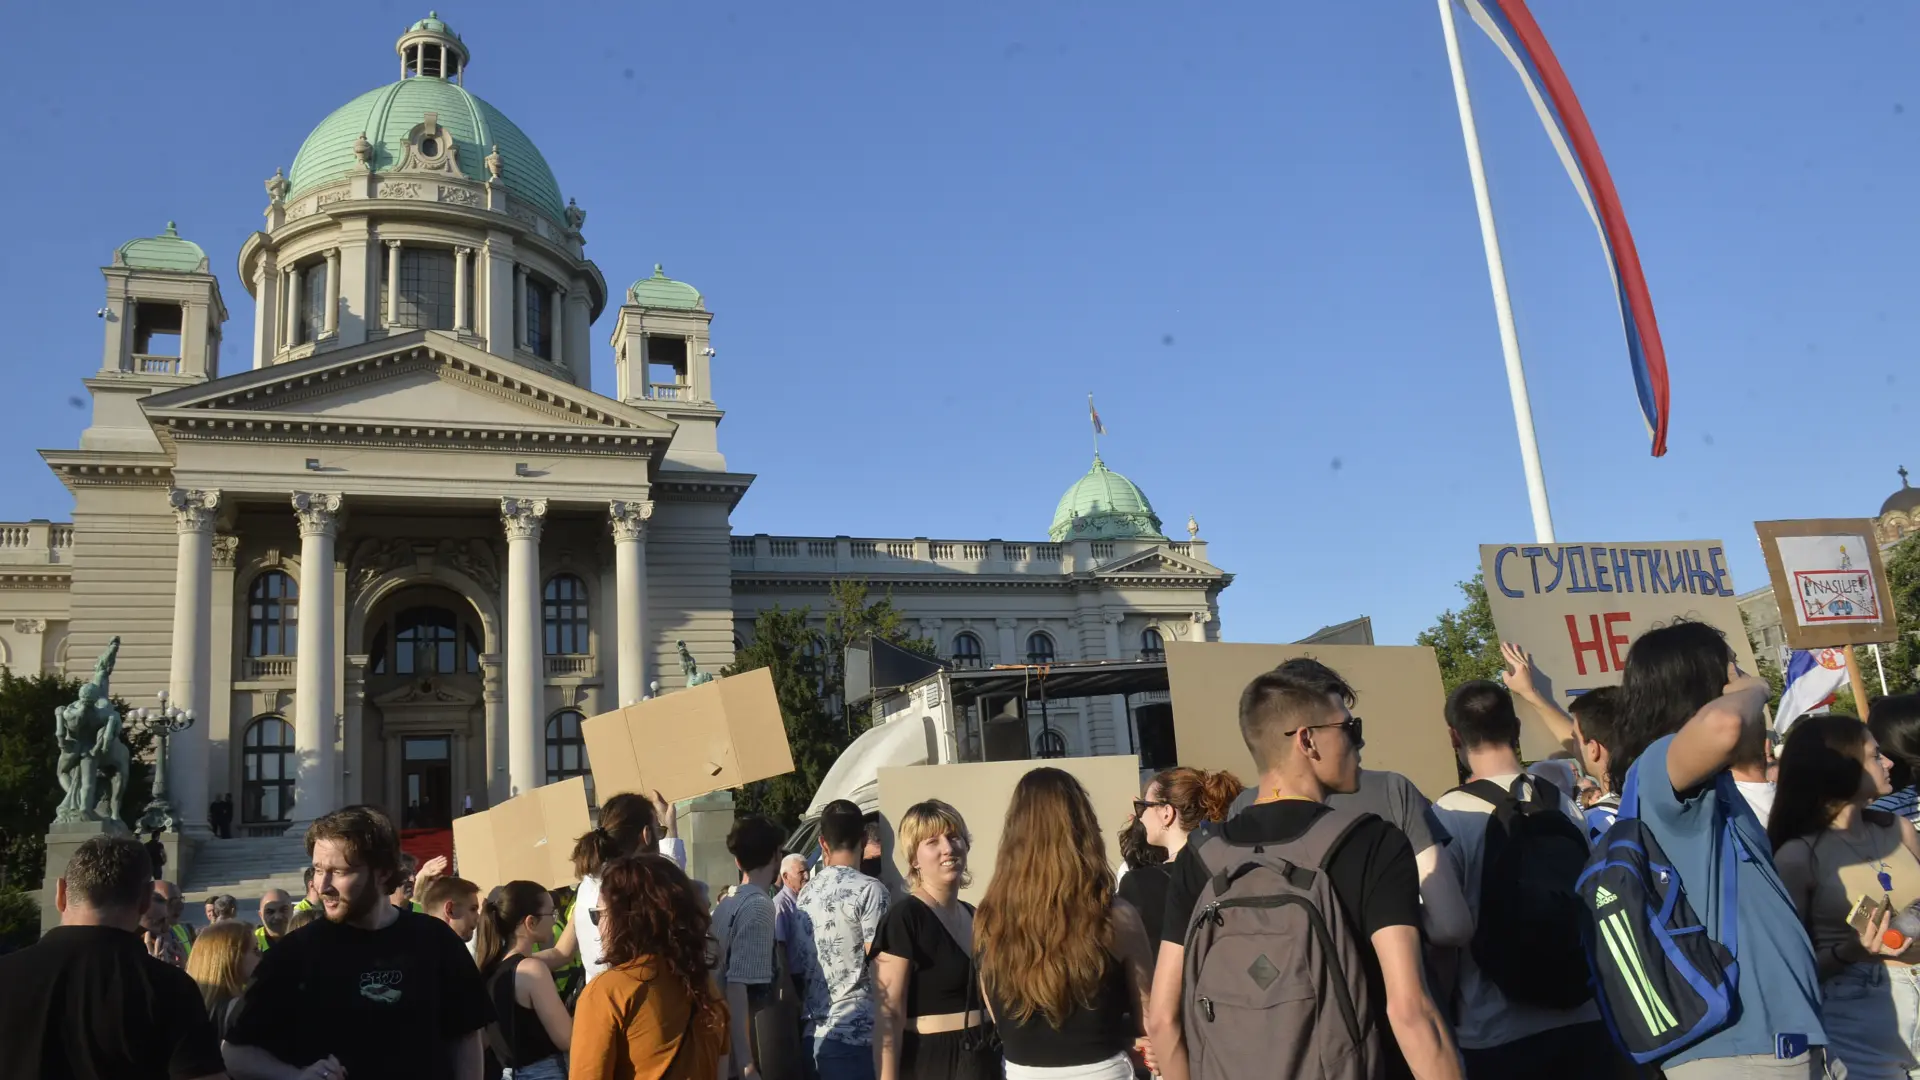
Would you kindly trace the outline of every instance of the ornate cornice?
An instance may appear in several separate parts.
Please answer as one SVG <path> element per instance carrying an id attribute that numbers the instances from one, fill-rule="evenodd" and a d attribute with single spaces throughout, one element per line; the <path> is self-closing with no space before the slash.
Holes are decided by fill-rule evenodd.
<path id="1" fill-rule="evenodd" d="M 65 590 L 71 587 L 71 567 L 66 565 L 26 568 L 0 567 L 0 589 L 27 590 Z"/>

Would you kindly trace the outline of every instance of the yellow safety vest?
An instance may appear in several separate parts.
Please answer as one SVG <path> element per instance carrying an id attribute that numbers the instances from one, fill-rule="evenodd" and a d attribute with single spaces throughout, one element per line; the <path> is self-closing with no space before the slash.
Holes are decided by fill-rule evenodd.
<path id="1" fill-rule="evenodd" d="M 170 928 L 173 934 L 182 946 L 183 955 L 190 953 L 193 943 L 191 936 L 187 928 L 181 924 L 173 924 Z"/>
<path id="2" fill-rule="evenodd" d="M 254 934 L 258 949 L 262 954 L 270 948 L 271 940 L 264 927 L 259 927 L 255 929 Z"/>

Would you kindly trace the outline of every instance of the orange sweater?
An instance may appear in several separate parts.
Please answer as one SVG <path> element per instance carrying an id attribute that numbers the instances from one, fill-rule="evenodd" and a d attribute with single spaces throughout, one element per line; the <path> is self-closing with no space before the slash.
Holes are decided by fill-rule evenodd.
<path id="1" fill-rule="evenodd" d="M 570 1080 L 714 1080 L 727 1037 L 728 1016 L 724 1000 L 715 1000 L 717 1015 L 689 1024 L 691 1000 L 678 979 L 661 976 L 653 959 L 646 957 L 604 972 L 587 985 L 577 1003 L 570 1050 Z M 683 1052 L 682 1039 L 689 1040 Z"/>

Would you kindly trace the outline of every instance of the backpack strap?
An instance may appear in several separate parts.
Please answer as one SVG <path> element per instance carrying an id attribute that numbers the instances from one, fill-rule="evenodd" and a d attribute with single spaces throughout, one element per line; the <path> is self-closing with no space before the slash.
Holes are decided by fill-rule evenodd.
<path id="1" fill-rule="evenodd" d="M 1325 866 L 1327 859 L 1355 826 L 1378 816 L 1367 812 L 1327 807 L 1298 838 L 1282 842 L 1239 843 L 1227 839 L 1217 823 L 1206 822 L 1190 836 L 1188 843 L 1209 873 L 1212 894 L 1218 896 L 1242 876 L 1256 868 L 1280 863 L 1279 870 L 1296 889 L 1308 889 Z M 1265 861 L 1252 860 L 1251 855 L 1267 856 Z"/>

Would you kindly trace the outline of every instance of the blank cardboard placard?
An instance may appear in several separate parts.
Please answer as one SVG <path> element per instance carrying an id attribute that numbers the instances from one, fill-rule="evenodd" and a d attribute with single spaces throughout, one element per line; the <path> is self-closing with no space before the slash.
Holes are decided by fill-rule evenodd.
<path id="1" fill-rule="evenodd" d="M 1029 771 L 1042 767 L 1058 768 L 1075 776 L 1087 790 L 1097 816 L 1110 865 L 1121 866 L 1118 835 L 1132 811 L 1132 802 L 1142 791 L 1138 757 L 1127 755 L 892 767 L 878 769 L 880 813 L 887 823 L 886 836 L 894 838 L 902 815 L 912 804 L 937 798 L 954 806 L 966 822 L 973 842 L 967 862 L 973 882 L 961 891 L 961 898 L 976 904 L 990 881 L 1014 788 Z M 907 871 L 906 853 L 896 849 L 889 854 L 904 878 Z"/>
<path id="2" fill-rule="evenodd" d="M 1716 540 L 1665 542 L 1483 545 L 1480 549 L 1486 593 L 1498 636 L 1523 647 L 1533 656 L 1538 689 L 1565 708 L 1581 692 L 1619 684 L 1629 647 L 1644 632 L 1682 619 L 1709 623 L 1723 633 L 1745 672 L 1758 670 L 1741 620 L 1723 544 Z M 1523 702 L 1516 702 L 1522 718 L 1522 757 L 1536 761 L 1562 750 L 1537 712 Z"/>
<path id="3" fill-rule="evenodd" d="M 1871 519 L 1808 519 L 1755 523 L 1787 641 L 1791 648 L 1809 650 L 1898 640 L 1893 601 Z"/>
<path id="4" fill-rule="evenodd" d="M 1302 657 L 1317 659 L 1341 675 L 1357 692 L 1353 713 L 1362 717 L 1365 746 L 1361 757 L 1365 768 L 1400 772 L 1432 799 L 1458 784 L 1453 755 L 1444 719 L 1444 698 L 1435 651 L 1425 646 L 1387 646 L 1166 642 L 1179 764 L 1210 770 L 1227 769 L 1250 787 L 1258 782 L 1258 771 L 1239 731 L 1238 710 L 1241 693 L 1252 679 L 1286 661 Z"/>
<path id="5" fill-rule="evenodd" d="M 769 669 L 757 669 L 658 697 L 585 720 L 582 727 L 597 794 L 602 800 L 626 792 L 650 795 L 656 790 L 675 802 L 792 771 L 790 748 Z"/>
<path id="6" fill-rule="evenodd" d="M 555 889 L 575 883 L 570 853 L 576 840 L 592 828 L 584 777 L 573 777 L 518 796 L 486 811 L 457 818 L 452 828 L 459 875 L 480 887 L 483 895 L 497 885 L 516 880 L 530 880 Z"/>

